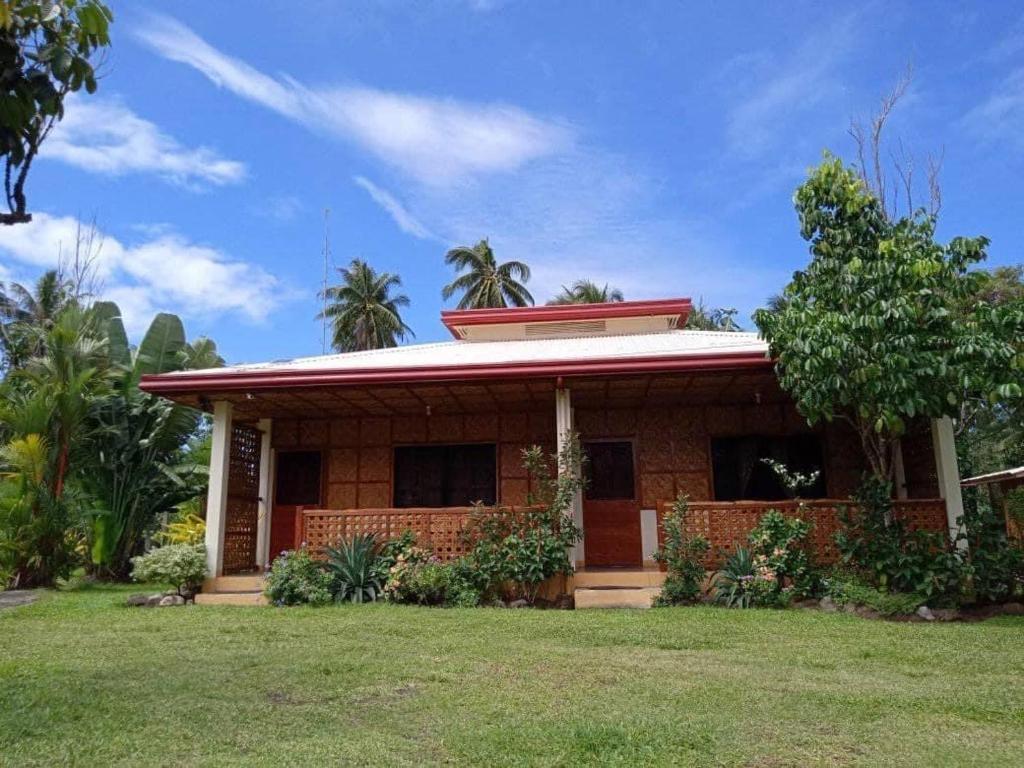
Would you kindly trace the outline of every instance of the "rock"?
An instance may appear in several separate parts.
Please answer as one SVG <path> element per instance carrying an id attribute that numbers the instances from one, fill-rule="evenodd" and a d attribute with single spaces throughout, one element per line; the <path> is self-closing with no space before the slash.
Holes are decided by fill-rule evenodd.
<path id="1" fill-rule="evenodd" d="M 858 606 L 852 603 L 848 603 L 843 606 L 842 610 L 848 614 L 858 614 Z"/>
<path id="2" fill-rule="evenodd" d="M 818 604 L 821 610 L 829 613 L 836 612 L 837 606 L 831 597 L 827 596 L 821 599 Z"/>
<path id="3" fill-rule="evenodd" d="M 869 619 L 874 619 L 876 620 L 882 618 L 882 614 L 876 610 L 862 605 L 858 605 L 855 610 L 856 615 L 862 618 Z"/>
<path id="4" fill-rule="evenodd" d="M 158 602 L 159 607 L 166 607 L 184 605 L 186 600 L 179 595 L 176 594 L 172 595 L 166 595 Z"/>
<path id="5" fill-rule="evenodd" d="M 935 619 L 939 621 L 955 621 L 961 618 L 959 609 L 934 609 L 932 613 Z"/>
<path id="6" fill-rule="evenodd" d="M 820 601 L 813 599 L 804 599 L 793 602 L 792 606 L 795 608 L 804 609 L 817 609 L 820 605 Z"/>
<path id="7" fill-rule="evenodd" d="M 916 615 L 926 621 L 935 621 L 936 618 L 932 611 L 926 606 L 922 605 L 916 610 Z"/>
<path id="8" fill-rule="evenodd" d="M 509 603 L 508 606 L 510 608 L 524 608 L 529 607 L 529 603 L 524 599 L 518 599 Z"/>
<path id="9" fill-rule="evenodd" d="M 1005 603 L 1002 607 L 1002 613 L 1005 615 L 1019 616 L 1024 615 L 1024 603 L 1016 602 L 1011 602 L 1009 603 Z"/>
<path id="10" fill-rule="evenodd" d="M 159 605 L 164 596 L 162 593 L 158 593 L 149 595 L 147 599 L 147 605 L 151 607 L 155 607 Z"/>
<path id="11" fill-rule="evenodd" d="M 150 595 L 140 593 L 131 595 L 127 598 L 127 606 L 138 607 L 148 606 Z"/>

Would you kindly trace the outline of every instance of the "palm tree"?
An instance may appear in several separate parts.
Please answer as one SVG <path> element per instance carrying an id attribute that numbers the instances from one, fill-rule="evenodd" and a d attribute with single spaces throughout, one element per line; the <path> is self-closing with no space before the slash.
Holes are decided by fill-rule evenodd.
<path id="1" fill-rule="evenodd" d="M 46 337 L 42 334 L 32 333 L 32 329 L 47 331 L 64 308 L 73 302 L 70 285 L 57 270 L 49 270 L 42 275 L 31 288 L 18 283 L 0 284 L 0 346 L 6 366 L 12 369 L 23 367 L 29 359 L 44 353 L 40 345 Z"/>
<path id="2" fill-rule="evenodd" d="M 709 308 L 701 297 L 696 306 L 692 307 L 685 327 L 690 330 L 721 331 L 742 331 L 742 327 L 736 322 L 735 317 L 738 312 L 735 308 Z"/>
<path id="3" fill-rule="evenodd" d="M 530 268 L 524 263 L 516 260 L 498 264 L 486 238 L 472 247 L 460 246 L 449 250 L 445 257 L 445 263 L 454 267 L 460 274 L 442 290 L 442 299 L 447 300 L 457 293 L 462 292 L 462 297 L 458 304 L 458 309 L 498 308 L 510 306 L 521 307 L 533 305 L 535 300 L 523 284 L 530 279 Z"/>
<path id="4" fill-rule="evenodd" d="M 563 286 L 562 292 L 547 304 L 552 305 L 585 304 L 620 302 L 624 301 L 623 293 L 618 288 L 610 288 L 607 282 L 602 288 L 589 279 L 582 279 L 574 282 L 571 287 Z"/>
<path id="5" fill-rule="evenodd" d="M 330 320 L 332 324 L 332 347 L 339 352 L 345 352 L 394 347 L 408 336 L 414 336 L 412 329 L 401 319 L 400 308 L 409 306 L 409 299 L 405 294 L 392 295 L 392 291 L 402 285 L 398 275 L 386 272 L 378 273 L 364 261 L 355 258 L 348 267 L 338 269 L 342 283 L 326 288 L 326 295 L 320 294 L 329 303 L 317 318 Z"/>

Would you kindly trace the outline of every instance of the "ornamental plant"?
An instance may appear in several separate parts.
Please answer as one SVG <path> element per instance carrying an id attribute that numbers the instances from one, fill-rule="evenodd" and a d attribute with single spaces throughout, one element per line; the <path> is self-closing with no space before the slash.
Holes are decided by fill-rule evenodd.
<path id="1" fill-rule="evenodd" d="M 171 584 L 180 595 L 194 592 L 201 585 L 206 573 L 206 546 L 193 544 L 168 544 L 131 559 L 133 568 L 132 577 L 137 582 L 158 582 Z"/>
<path id="2" fill-rule="evenodd" d="M 531 478 L 530 510 L 513 510 L 508 508 L 488 509 L 478 505 L 473 514 L 468 535 L 474 546 L 468 556 L 480 592 L 490 597 L 499 591 L 511 600 L 521 599 L 533 605 L 544 582 L 556 575 L 572 573 L 570 549 L 583 536 L 573 517 L 573 503 L 584 484 L 582 469 L 584 459 L 578 437 L 572 434 L 567 436 L 559 455 L 547 457 L 539 446 L 523 450 L 523 463 Z M 552 465 L 558 470 L 552 474 Z"/>
<path id="3" fill-rule="evenodd" d="M 935 241 L 936 219 L 924 212 L 892 219 L 854 170 L 828 154 L 794 195 L 802 235 L 810 245 L 811 261 L 805 269 L 796 272 L 774 308 L 756 311 L 755 322 L 770 346 L 781 385 L 794 399 L 798 410 L 812 424 L 840 419 L 856 431 L 872 473 L 883 482 L 892 483 L 894 445 L 912 418 L 956 417 L 964 400 L 982 395 L 997 403 L 1021 398 L 1022 389 L 1024 314 L 1019 304 L 997 305 L 980 300 L 979 288 L 984 274 L 971 268 L 986 258 L 987 237 L 957 237 L 945 244 Z"/>
<path id="4" fill-rule="evenodd" d="M 681 494 L 673 504 L 672 508 L 663 520 L 664 543 L 654 555 L 655 560 L 666 566 L 666 575 L 662 590 L 655 603 L 661 606 L 685 604 L 697 602 L 702 594 L 707 573 L 703 563 L 705 557 L 710 549 L 710 544 L 703 536 L 688 537 L 683 528 L 687 507 L 687 497 Z"/>
<path id="5" fill-rule="evenodd" d="M 326 605 L 333 600 L 332 586 L 333 578 L 319 561 L 313 558 L 307 549 L 282 552 L 273 562 L 267 578 L 265 592 L 272 603 L 279 606 L 308 604 L 313 605 Z"/>
<path id="6" fill-rule="evenodd" d="M 818 588 L 819 579 L 813 567 L 806 543 L 811 527 L 807 520 L 787 517 L 777 510 L 769 510 L 760 519 L 757 525 L 748 536 L 754 564 L 759 579 L 770 584 L 764 588 L 766 603 L 788 603 L 789 599 L 812 596 Z"/>

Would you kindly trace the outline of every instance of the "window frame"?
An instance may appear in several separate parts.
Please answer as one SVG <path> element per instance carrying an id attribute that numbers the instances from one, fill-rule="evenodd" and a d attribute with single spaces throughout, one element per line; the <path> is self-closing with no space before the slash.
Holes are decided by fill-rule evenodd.
<path id="1" fill-rule="evenodd" d="M 398 485 L 398 463 L 397 459 L 398 451 L 405 449 L 444 449 L 469 446 L 489 446 L 493 448 L 494 460 L 494 505 L 502 504 L 500 493 L 501 486 L 500 463 L 500 441 L 481 440 L 479 441 L 443 442 L 433 443 L 394 443 L 391 447 L 391 474 L 390 501 L 392 509 L 435 509 L 462 508 L 470 505 L 443 505 L 435 507 L 419 505 L 400 506 L 397 499 Z"/>

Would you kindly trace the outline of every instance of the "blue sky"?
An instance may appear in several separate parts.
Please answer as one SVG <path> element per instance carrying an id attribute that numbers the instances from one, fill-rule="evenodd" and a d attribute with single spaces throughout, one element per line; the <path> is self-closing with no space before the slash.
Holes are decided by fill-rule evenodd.
<path id="1" fill-rule="evenodd" d="M 406 316 L 419 341 L 442 339 L 440 289 L 452 276 L 442 262 L 446 248 L 488 236 L 500 259 L 521 258 L 535 271 L 529 286 L 540 303 L 578 276 L 610 283 L 634 299 L 684 295 L 739 309 L 744 318 L 808 259 L 792 208 L 792 192 L 826 147 L 852 160 L 851 116 L 868 117 L 910 63 L 913 82 L 891 123 L 891 134 L 919 155 L 944 152 L 940 236 L 988 234 L 991 264 L 1019 263 L 1024 232 L 1024 9 L 1019 4 L 887 3 L 561 3 L 489 0 L 406 2 L 236 2 L 114 3 L 113 44 L 97 96 L 73 100 L 28 183 L 36 223 L 0 231 L 0 279 L 30 279 L 74 242 L 77 220 L 95 221 L 104 238 L 100 259 L 105 294 L 119 301 L 136 336 L 156 310 L 181 313 L 190 336 L 212 335 L 231 362 L 320 353 L 316 292 L 322 278 L 323 210 L 330 207 L 333 261 L 341 265 L 358 256 L 401 276 L 412 304 Z"/>

